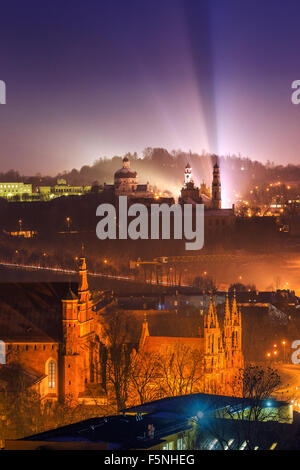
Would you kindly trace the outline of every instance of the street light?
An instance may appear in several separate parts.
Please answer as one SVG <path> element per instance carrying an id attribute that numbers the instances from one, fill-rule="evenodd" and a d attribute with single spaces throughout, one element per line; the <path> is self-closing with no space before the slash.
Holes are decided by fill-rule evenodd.
<path id="1" fill-rule="evenodd" d="M 286 342 L 284 339 L 282 342 L 284 349 L 284 364 L 286 359 L 285 358 L 285 350 Z"/>
<path id="2" fill-rule="evenodd" d="M 70 217 L 66 217 L 66 219 L 65 219 L 67 224 L 67 228 L 69 232 L 70 230 L 70 226 L 71 218 Z"/>

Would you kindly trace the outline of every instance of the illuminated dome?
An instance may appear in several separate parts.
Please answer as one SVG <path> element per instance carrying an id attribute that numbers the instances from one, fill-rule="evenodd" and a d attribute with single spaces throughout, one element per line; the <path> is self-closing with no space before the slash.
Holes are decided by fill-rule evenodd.
<path id="1" fill-rule="evenodd" d="M 123 159 L 123 167 L 115 172 L 114 176 L 115 180 L 118 179 L 128 178 L 132 179 L 131 178 L 135 179 L 137 176 L 137 172 L 131 169 L 130 168 L 130 163 L 128 157 L 125 156 Z"/>

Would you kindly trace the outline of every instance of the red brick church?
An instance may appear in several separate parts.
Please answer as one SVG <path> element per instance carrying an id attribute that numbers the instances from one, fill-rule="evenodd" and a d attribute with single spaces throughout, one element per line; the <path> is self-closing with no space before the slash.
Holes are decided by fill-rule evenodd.
<path id="1" fill-rule="evenodd" d="M 71 394 L 76 401 L 88 403 L 101 388 L 95 383 L 100 379 L 100 375 L 95 368 L 99 361 L 95 359 L 101 345 L 99 339 L 99 326 L 95 319 L 96 313 L 100 313 L 112 300 L 111 296 L 102 292 L 90 292 L 88 287 L 86 261 L 81 257 L 79 269 L 79 285 L 64 283 L 32 283 L 0 284 L 0 339 L 5 343 L 5 357 L 6 367 L 13 363 L 18 363 L 21 367 L 28 382 L 40 393 L 42 398 L 56 400 Z M 105 402 L 105 398 L 102 394 L 97 400 Z"/>
<path id="2" fill-rule="evenodd" d="M 0 367 L 9 367 L 15 363 L 19 364 L 29 384 L 37 390 L 43 399 L 58 400 L 70 395 L 76 403 L 94 404 L 96 398 L 98 404 L 107 404 L 105 377 L 102 360 L 108 340 L 104 334 L 101 318 L 109 306 L 118 304 L 112 293 L 101 291 L 90 291 L 88 286 L 86 260 L 81 257 L 79 268 L 79 283 L 28 283 L 0 284 L 0 339 L 5 348 L 4 357 L 6 364 Z M 183 326 L 172 335 L 170 331 L 170 318 L 166 320 L 165 332 L 161 321 L 154 325 L 157 312 L 149 311 L 143 322 L 139 324 L 135 347 L 136 351 L 161 352 L 164 348 L 171 349 L 179 343 L 203 353 L 203 391 L 210 393 L 230 393 L 230 384 L 238 370 L 243 367 L 243 358 L 241 346 L 241 314 L 234 296 L 232 304 L 226 301 L 224 318 L 221 326 L 217 313 L 215 304 L 212 297 L 209 308 L 202 319 L 202 327 L 194 334 L 183 335 Z"/>

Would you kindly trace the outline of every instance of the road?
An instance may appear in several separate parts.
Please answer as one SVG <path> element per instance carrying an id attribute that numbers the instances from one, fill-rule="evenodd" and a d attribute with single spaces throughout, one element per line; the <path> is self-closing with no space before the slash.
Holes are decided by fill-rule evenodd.
<path id="1" fill-rule="evenodd" d="M 276 398 L 293 402 L 294 407 L 295 411 L 300 411 L 300 365 L 288 364 L 277 364 L 273 366 L 278 370 L 282 381 L 282 383 L 279 390 L 275 394 Z"/>
<path id="2" fill-rule="evenodd" d="M 77 274 L 78 271 L 70 269 L 63 268 L 57 267 L 50 267 L 35 265 L 28 265 L 8 262 L 0 261 L 0 266 L 6 267 L 12 269 L 22 269 L 30 271 L 47 271 L 59 273 L 64 274 Z M 144 284 L 162 285 L 165 286 L 176 287 L 173 283 L 162 281 L 157 284 L 153 281 L 151 282 L 148 280 L 144 281 L 130 276 L 115 275 L 103 273 L 95 272 L 88 272 L 89 276 L 106 278 Z M 181 283 L 181 287 L 193 287 L 190 285 Z"/>

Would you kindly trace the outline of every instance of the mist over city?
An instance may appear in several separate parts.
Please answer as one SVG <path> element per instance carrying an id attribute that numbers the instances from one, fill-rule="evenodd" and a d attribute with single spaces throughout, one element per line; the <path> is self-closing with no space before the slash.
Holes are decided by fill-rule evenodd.
<path id="1" fill-rule="evenodd" d="M 69 450 L 96 455 L 99 464 L 199 464 L 202 450 L 300 450 L 300 221 L 299 44 L 299 3 L 295 0 L 163 0 L 57 1 L 26 0 L 1 4 L 0 51 L 0 455 L 15 455 L 4 451 Z M 42 453 L 27 452 L 34 463 Z"/>

